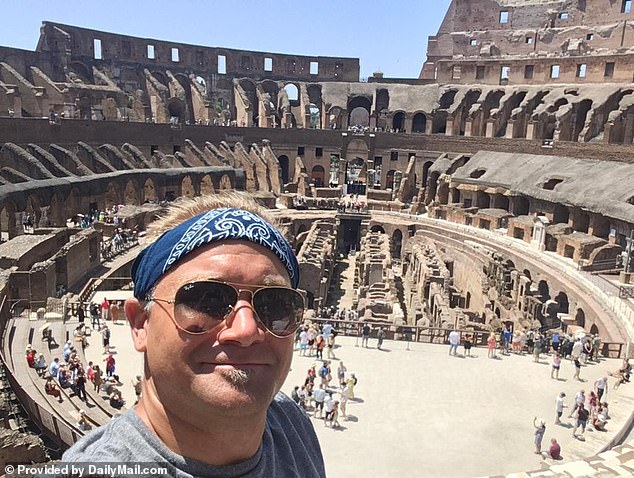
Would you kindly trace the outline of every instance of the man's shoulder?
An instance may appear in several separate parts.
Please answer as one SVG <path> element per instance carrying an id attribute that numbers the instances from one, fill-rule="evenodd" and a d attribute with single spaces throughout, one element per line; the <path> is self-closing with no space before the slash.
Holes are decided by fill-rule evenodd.
<path id="1" fill-rule="evenodd" d="M 136 412 L 129 411 L 122 416 L 114 419 L 106 425 L 97 428 L 86 435 L 65 452 L 62 458 L 62 462 L 117 462 L 134 461 L 139 459 L 139 442 L 133 438 L 135 434 L 134 417 L 130 415 Z"/>

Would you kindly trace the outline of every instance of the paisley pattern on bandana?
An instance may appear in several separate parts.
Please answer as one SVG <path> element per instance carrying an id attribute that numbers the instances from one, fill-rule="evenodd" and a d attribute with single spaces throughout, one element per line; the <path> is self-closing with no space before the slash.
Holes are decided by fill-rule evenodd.
<path id="1" fill-rule="evenodd" d="M 291 246 L 277 229 L 257 215 L 245 210 L 230 208 L 222 208 L 201 213 L 162 235 L 159 239 L 140 253 L 132 266 L 132 276 L 134 283 L 134 296 L 142 300 L 162 275 L 189 253 L 204 245 L 214 242 L 233 239 L 250 241 L 268 248 L 277 256 L 288 271 L 293 289 L 297 287 L 299 282 L 299 266 Z"/>

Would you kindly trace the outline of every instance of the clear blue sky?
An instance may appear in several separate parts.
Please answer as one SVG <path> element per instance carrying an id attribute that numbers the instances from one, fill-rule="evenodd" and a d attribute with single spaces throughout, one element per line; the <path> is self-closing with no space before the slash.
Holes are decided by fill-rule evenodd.
<path id="1" fill-rule="evenodd" d="M 417 77 L 426 56 L 427 36 L 436 34 L 451 0 L 323 0 L 319 1 L 293 0 L 140 0 L 64 1 L 42 0 L 1 0 L 0 5 L 1 12 L 0 45 L 34 50 L 37 44 L 41 22 L 47 20 L 116 33 L 200 45 L 307 55 L 358 57 L 361 64 L 361 77 L 367 77 L 379 69 L 387 77 Z"/>

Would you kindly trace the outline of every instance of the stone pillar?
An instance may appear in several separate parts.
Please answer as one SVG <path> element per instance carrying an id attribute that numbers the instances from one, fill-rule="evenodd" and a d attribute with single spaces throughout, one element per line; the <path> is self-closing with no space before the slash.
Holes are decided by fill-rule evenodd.
<path id="1" fill-rule="evenodd" d="M 527 129 L 526 138 L 529 139 L 535 139 L 536 129 L 535 127 L 536 123 L 532 120 L 528 122 Z"/>
<path id="2" fill-rule="evenodd" d="M 433 122 L 433 118 L 429 117 L 426 116 L 425 133 L 426 134 L 432 134 Z"/>
<path id="3" fill-rule="evenodd" d="M 465 137 L 471 137 L 472 135 L 473 122 L 471 118 L 467 118 L 465 122 Z"/>
<path id="4" fill-rule="evenodd" d="M 515 130 L 515 124 L 516 124 L 515 120 L 509 120 L 507 126 L 505 134 L 505 138 L 510 139 L 514 138 Z"/>
<path id="5" fill-rule="evenodd" d="M 623 144 L 632 144 L 634 137 L 634 114 L 626 115 L 624 130 L 624 139 Z"/>
<path id="6" fill-rule="evenodd" d="M 496 122 L 495 120 L 489 119 L 486 124 L 486 126 L 485 137 L 490 138 L 494 137 L 495 124 Z"/>
<path id="7" fill-rule="evenodd" d="M 404 127 L 404 131 L 408 133 L 412 133 L 413 123 L 413 117 L 410 113 L 405 116 Z"/>
<path id="8" fill-rule="evenodd" d="M 453 126 L 454 118 L 450 116 L 448 116 L 446 120 L 446 130 L 445 135 L 452 135 L 453 131 Z"/>
<path id="9" fill-rule="evenodd" d="M 24 234 L 24 230 L 22 221 L 24 216 L 24 212 L 16 212 L 15 215 L 15 221 L 13 230 L 13 234 L 9 228 L 9 239 Z"/>

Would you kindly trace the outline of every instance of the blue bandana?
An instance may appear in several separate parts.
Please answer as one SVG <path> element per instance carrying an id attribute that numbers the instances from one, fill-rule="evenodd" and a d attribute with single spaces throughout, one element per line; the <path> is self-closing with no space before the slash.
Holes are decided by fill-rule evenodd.
<path id="1" fill-rule="evenodd" d="M 222 208 L 204 212 L 186 221 L 165 233 L 138 255 L 132 266 L 132 277 L 134 284 L 134 297 L 140 300 L 144 300 L 148 292 L 164 274 L 184 257 L 201 246 L 224 240 L 246 240 L 263 246 L 271 250 L 282 262 L 289 274 L 293 288 L 297 288 L 299 281 L 299 265 L 291 246 L 277 229 L 256 214 L 243 210 L 231 208 Z"/>

